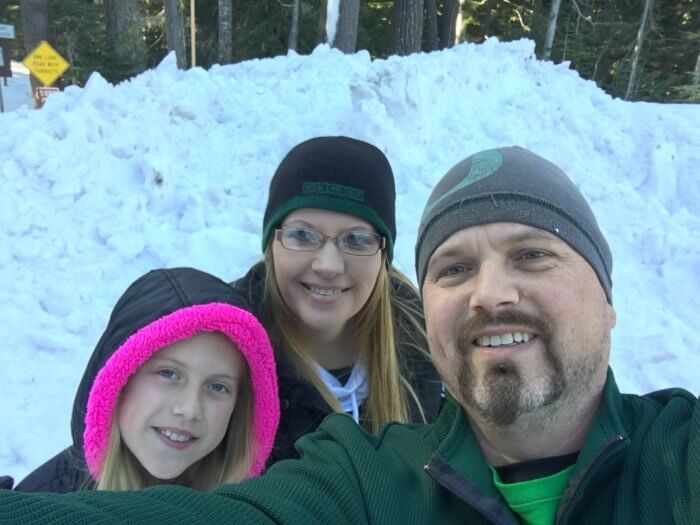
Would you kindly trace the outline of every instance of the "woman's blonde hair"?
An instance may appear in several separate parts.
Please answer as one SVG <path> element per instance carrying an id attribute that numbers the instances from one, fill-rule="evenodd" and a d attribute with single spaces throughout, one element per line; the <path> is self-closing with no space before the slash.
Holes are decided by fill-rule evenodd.
<path id="1" fill-rule="evenodd" d="M 369 378 L 369 395 L 365 403 L 361 424 L 374 434 L 390 421 L 409 422 L 409 398 L 413 400 L 424 422 L 425 416 L 419 399 L 407 378 L 411 370 L 401 368 L 398 352 L 397 340 L 415 355 L 419 354 L 427 359 L 423 314 L 416 302 L 402 298 L 392 287 L 392 282 L 399 286 L 406 286 L 416 298 L 418 293 L 406 276 L 387 263 L 386 254 L 382 251 L 382 261 L 375 285 L 366 303 L 354 318 L 356 343 L 361 352 L 359 357 L 366 364 Z M 316 371 L 314 361 L 304 347 L 304 343 L 297 330 L 298 320 L 283 300 L 276 278 L 271 246 L 274 238 L 265 249 L 263 260 L 266 269 L 263 298 L 263 322 L 270 335 L 273 345 L 289 359 L 300 377 L 312 385 L 334 412 L 342 412 L 338 402 Z"/>
<path id="2" fill-rule="evenodd" d="M 249 370 L 246 364 L 235 407 L 225 435 L 221 442 L 212 452 L 189 467 L 174 480 L 167 480 L 168 484 L 181 485 L 204 491 L 226 483 L 236 483 L 246 478 L 254 460 L 257 450 L 256 444 L 253 434 L 253 393 Z M 147 472 L 134 455 L 123 442 L 119 428 L 116 410 L 112 419 L 110 437 L 100 477 L 95 485 L 98 490 L 134 490 L 165 483 Z"/>

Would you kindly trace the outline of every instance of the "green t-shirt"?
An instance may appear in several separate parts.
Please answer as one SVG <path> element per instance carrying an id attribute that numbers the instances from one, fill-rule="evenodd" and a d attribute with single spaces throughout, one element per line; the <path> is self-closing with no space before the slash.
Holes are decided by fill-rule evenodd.
<path id="1" fill-rule="evenodd" d="M 564 469 L 552 475 L 522 482 L 512 483 L 503 483 L 496 470 L 491 467 L 494 484 L 511 509 L 520 516 L 526 525 L 553 525 L 559 503 L 568 483 L 574 464 Z"/>

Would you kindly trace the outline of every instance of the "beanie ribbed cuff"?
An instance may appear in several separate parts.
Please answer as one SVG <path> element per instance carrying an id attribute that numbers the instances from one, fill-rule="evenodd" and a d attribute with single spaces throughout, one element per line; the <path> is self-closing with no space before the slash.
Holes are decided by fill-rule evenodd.
<path id="1" fill-rule="evenodd" d="M 416 247 L 416 255 L 419 289 L 423 284 L 429 259 L 440 244 L 457 231 L 475 226 L 499 222 L 512 222 L 524 224 L 548 231 L 564 240 L 583 256 L 596 273 L 604 290 L 609 303 L 612 304 L 611 283 L 609 276 L 610 271 L 603 255 L 596 243 L 578 221 L 560 209 L 545 201 L 528 195 L 503 193 L 476 197 L 455 203 L 443 210 L 428 223 L 423 229 L 431 235 L 423 234 Z M 458 211 L 468 208 L 468 213 Z"/>

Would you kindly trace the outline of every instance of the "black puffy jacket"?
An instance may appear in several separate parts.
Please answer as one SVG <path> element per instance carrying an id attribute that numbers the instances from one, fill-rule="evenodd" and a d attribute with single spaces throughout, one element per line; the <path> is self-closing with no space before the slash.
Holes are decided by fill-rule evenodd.
<path id="1" fill-rule="evenodd" d="M 165 270 L 154 270 L 141 277 L 130 286 L 116 304 L 105 330 L 90 358 L 76 394 L 72 412 L 71 427 L 73 444 L 36 469 L 16 486 L 15 490 L 27 492 L 70 492 L 94 488 L 94 482 L 88 471 L 83 450 L 83 435 L 85 428 L 85 418 L 89 394 L 98 372 L 104 367 L 107 361 L 134 332 L 174 312 L 190 306 L 213 303 L 225 303 L 249 310 L 244 298 L 226 283 L 208 274 L 189 268 L 178 268 Z"/>
<path id="2" fill-rule="evenodd" d="M 243 295 L 257 317 L 271 336 L 277 367 L 280 400 L 281 416 L 274 447 L 267 466 L 284 459 L 299 458 L 294 445 L 297 439 L 308 433 L 315 431 L 326 416 L 332 413 L 332 409 L 323 399 L 316 388 L 298 376 L 279 348 L 280 344 L 273 337 L 274 331 L 270 329 L 271 318 L 268 312 L 263 311 L 263 292 L 265 276 L 265 264 L 259 263 L 252 267 L 246 275 L 231 284 L 238 292 Z M 399 340 L 397 345 L 399 364 L 402 373 L 414 390 L 421 403 L 428 423 L 435 421 L 440 410 L 442 385 L 441 380 L 431 361 L 424 353 L 418 351 L 407 342 Z M 392 292 L 413 303 L 422 310 L 420 299 L 413 289 L 398 281 L 391 280 Z M 411 398 L 409 398 L 409 422 L 423 423 L 420 412 Z M 395 325 L 404 322 L 399 312 L 394 312 Z M 427 341 L 423 350 L 427 351 Z"/>

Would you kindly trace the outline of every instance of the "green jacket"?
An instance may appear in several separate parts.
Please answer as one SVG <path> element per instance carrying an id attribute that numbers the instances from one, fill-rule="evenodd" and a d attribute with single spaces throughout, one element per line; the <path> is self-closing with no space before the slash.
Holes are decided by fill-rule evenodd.
<path id="1" fill-rule="evenodd" d="M 14 494 L 0 491 L 0 522 L 97 523 L 123 520 L 128 522 L 289 523 L 373 523 L 405 525 L 415 523 L 485 523 L 514 524 L 519 523 L 492 484 L 491 475 L 463 410 L 455 401 L 449 398 L 436 423 L 427 425 L 389 424 L 378 437 L 364 432 L 346 415 L 330 415 L 316 432 L 297 441 L 302 459 L 278 462 L 264 476 L 237 485 L 224 486 L 208 494 L 177 487 L 158 487 L 135 493 L 109 493 L 87 492 L 62 495 Z M 601 407 L 579 456 L 557 516 L 557 523 L 613 524 L 700 524 L 700 402 L 685 390 L 673 389 L 642 396 L 620 394 L 610 372 Z"/>

